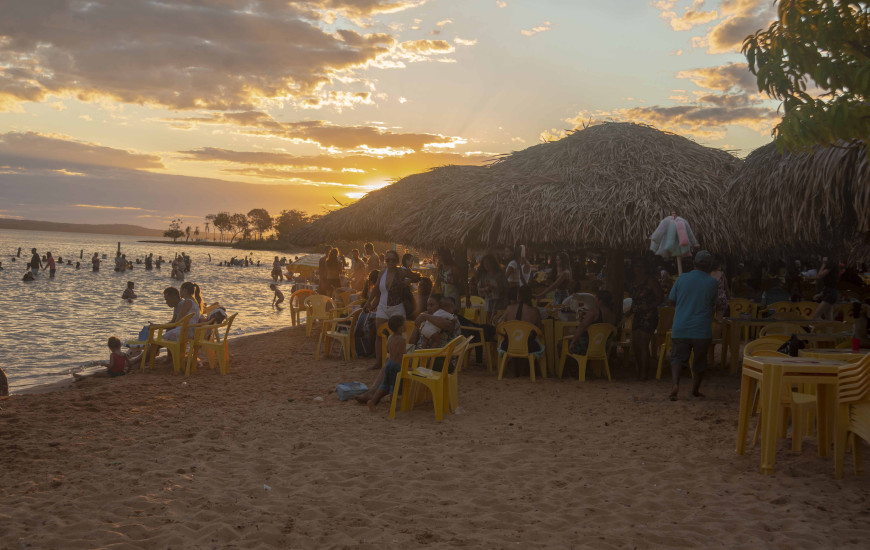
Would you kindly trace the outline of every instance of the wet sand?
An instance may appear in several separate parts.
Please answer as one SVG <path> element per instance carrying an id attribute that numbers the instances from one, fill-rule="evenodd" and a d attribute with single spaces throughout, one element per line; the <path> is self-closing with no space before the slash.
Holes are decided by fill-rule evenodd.
<path id="1" fill-rule="evenodd" d="M 774 478 L 759 474 L 759 447 L 750 447 L 745 457 L 734 454 L 739 378 L 717 373 L 705 386 L 706 400 L 689 399 L 689 381 L 683 383 L 680 402 L 668 402 L 669 382 L 635 382 L 626 368 L 614 367 L 615 382 L 514 378 L 511 370 L 501 383 L 476 364 L 460 377 L 460 413 L 437 423 L 429 404 L 389 420 L 386 401 L 372 415 L 365 406 L 339 401 L 333 389 L 340 381 L 372 381 L 371 361 L 314 360 L 314 338 L 306 339 L 302 329 L 287 330 L 236 339 L 232 344 L 231 374 L 223 377 L 205 368 L 187 380 L 164 369 L 113 379 L 94 379 L 46 393 L 19 395 L 0 402 L 0 548 L 397 548 L 460 546 L 474 548 L 866 548 L 870 529 L 870 473 L 855 477 L 849 456 L 844 480 L 834 480 L 832 459 L 817 456 L 814 439 L 806 438 L 802 454 L 791 453 L 788 440 L 780 441 Z"/>

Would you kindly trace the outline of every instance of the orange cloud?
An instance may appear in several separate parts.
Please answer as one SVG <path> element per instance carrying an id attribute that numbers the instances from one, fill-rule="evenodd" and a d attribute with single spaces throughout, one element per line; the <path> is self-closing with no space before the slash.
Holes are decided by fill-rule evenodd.
<path id="1" fill-rule="evenodd" d="M 161 158 L 155 155 L 137 153 L 125 150 L 107 147 L 92 143 L 73 140 L 65 136 L 47 135 L 34 132 L 19 133 L 10 132 L 5 134 L 0 134 L 0 166 L 7 166 L 18 171 L 33 169 L 80 174 L 84 167 L 107 168 L 121 168 L 135 170 L 143 170 L 160 169 L 164 167 Z"/>
<path id="2" fill-rule="evenodd" d="M 376 149 L 406 149 L 410 151 L 418 151 L 427 146 L 452 147 L 465 141 L 461 138 L 435 134 L 395 132 L 385 128 L 373 126 L 341 126 L 321 120 L 294 122 L 278 122 L 266 113 L 258 111 L 243 111 L 245 112 L 215 113 L 207 116 L 169 119 L 173 124 L 180 125 L 209 124 L 225 124 L 251 128 L 244 133 L 256 135 L 267 135 L 292 140 L 315 143 L 324 148 L 333 148 L 343 150 L 352 150 L 366 147 Z"/>
<path id="3" fill-rule="evenodd" d="M 552 30 L 551 21 L 546 21 L 541 25 L 534 27 L 529 30 L 521 30 L 521 34 L 525 36 L 532 36 L 538 33 L 544 32 Z"/>
<path id="4" fill-rule="evenodd" d="M 246 0 L 224 0 L 212 3 L 189 0 L 162 2 L 128 0 L 124 2 L 18 2 L 5 7 L 0 22 L 0 108 L 8 109 L 19 101 L 40 101 L 50 94 L 72 94 L 83 101 L 107 98 L 129 103 L 159 105 L 179 109 L 203 108 L 224 110 L 256 107 L 265 100 L 305 99 L 330 84 L 343 73 L 366 66 L 391 53 L 397 41 L 390 35 L 381 33 L 361 34 L 344 28 L 329 33 L 312 20 L 322 10 L 331 10 L 351 16 L 362 16 L 408 8 L 421 2 L 328 0 L 301 2 L 250 2 Z"/>

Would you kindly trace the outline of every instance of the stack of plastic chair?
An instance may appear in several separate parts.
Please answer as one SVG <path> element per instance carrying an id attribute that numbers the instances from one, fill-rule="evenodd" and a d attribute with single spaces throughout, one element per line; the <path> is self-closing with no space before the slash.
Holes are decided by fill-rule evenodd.
<path id="1" fill-rule="evenodd" d="M 607 353 L 607 339 L 616 332 L 616 326 L 606 323 L 591 324 L 586 328 L 589 338 L 589 345 L 585 355 L 574 354 L 568 349 L 572 336 L 567 336 L 562 339 L 562 350 L 557 372 L 557 377 L 561 379 L 566 361 L 568 356 L 578 362 L 579 381 L 583 382 L 586 378 L 586 370 L 589 361 L 599 361 L 603 363 L 607 379 L 611 382 L 611 377 Z"/>
<path id="2" fill-rule="evenodd" d="M 222 323 L 218 324 L 211 324 L 203 323 L 195 325 L 194 337 L 191 343 L 191 351 L 187 358 L 186 375 L 197 371 L 197 357 L 200 350 L 205 350 L 207 353 L 209 368 L 217 367 L 221 375 L 227 374 L 229 369 L 229 356 L 228 339 L 231 327 L 237 315 L 235 312 Z"/>
<path id="3" fill-rule="evenodd" d="M 747 316 L 752 319 L 757 318 L 758 306 L 759 305 L 747 299 L 733 298 L 728 301 L 729 317 L 736 317 Z M 749 340 L 749 327 L 743 327 L 743 340 Z"/>
<path id="4" fill-rule="evenodd" d="M 313 324 L 317 321 L 323 322 L 328 320 L 334 318 L 336 306 L 334 301 L 330 298 L 326 296 L 317 294 L 312 294 L 304 299 L 303 303 L 306 311 L 306 336 L 310 336 Z"/>
<path id="5" fill-rule="evenodd" d="M 493 359 L 495 352 L 495 342 L 487 341 L 485 337 L 485 332 L 482 327 L 462 326 L 461 329 L 462 334 L 470 338 L 466 348 L 466 355 L 470 355 L 473 350 L 481 349 L 484 361 L 487 367 L 487 372 L 493 372 Z M 476 342 L 470 341 L 474 337 L 478 338 Z M 465 362 L 468 362 L 467 357 Z"/>
<path id="6" fill-rule="evenodd" d="M 498 380 L 502 379 L 507 360 L 511 357 L 523 358 L 528 360 L 530 367 L 530 381 L 535 382 L 535 369 L 536 355 L 528 350 L 528 339 L 530 334 L 535 333 L 542 343 L 544 339 L 543 332 L 536 326 L 527 322 L 514 320 L 500 323 L 496 328 L 500 347 L 503 340 L 507 339 L 506 351 L 498 351 L 501 355 L 498 370 Z M 545 354 L 541 353 L 538 362 L 542 378 L 546 378 L 546 359 Z"/>
<path id="7" fill-rule="evenodd" d="M 856 476 L 863 471 L 862 440 L 870 443 L 870 355 L 860 362 L 844 364 L 838 371 L 838 388 L 835 439 L 835 477 L 842 478 L 844 467 L 847 443 L 851 443 L 853 455 L 853 466 Z"/>
<path id="8" fill-rule="evenodd" d="M 305 298 L 315 294 L 315 291 L 310 289 L 302 289 L 291 294 L 289 301 L 289 305 L 291 316 L 291 324 L 294 326 L 298 325 L 300 319 L 299 314 L 305 310 L 304 303 Z"/>
<path id="9" fill-rule="evenodd" d="M 355 331 L 358 317 L 362 313 L 362 309 L 358 309 L 346 317 L 340 318 L 334 318 L 323 321 L 323 325 L 315 355 L 315 360 L 319 360 L 321 346 L 325 357 L 329 357 L 333 343 L 338 343 L 341 347 L 345 360 L 347 361 L 356 356 L 355 343 Z"/>
<path id="10" fill-rule="evenodd" d="M 763 310 L 765 311 L 772 312 L 773 315 L 787 313 L 794 311 L 794 305 L 792 302 L 784 301 L 779 301 L 781 302 L 776 302 L 769 305 Z"/>
<path id="11" fill-rule="evenodd" d="M 441 421 L 445 412 L 449 412 L 450 402 L 450 384 L 448 379 L 450 367 L 450 361 L 455 347 L 466 341 L 465 337 L 460 336 L 449 342 L 444 348 L 417 350 L 405 354 L 397 377 L 392 399 L 390 413 L 390 418 L 395 418 L 396 408 L 400 392 L 402 401 L 401 408 L 403 412 L 410 411 L 414 403 L 413 394 L 419 386 L 425 387 L 431 392 L 433 401 L 436 420 Z"/>
<path id="12" fill-rule="evenodd" d="M 658 322 L 654 337 L 654 349 L 660 349 L 661 347 L 669 337 L 669 333 L 672 327 L 675 312 L 675 308 L 672 306 L 664 306 L 658 308 L 659 315 Z"/>

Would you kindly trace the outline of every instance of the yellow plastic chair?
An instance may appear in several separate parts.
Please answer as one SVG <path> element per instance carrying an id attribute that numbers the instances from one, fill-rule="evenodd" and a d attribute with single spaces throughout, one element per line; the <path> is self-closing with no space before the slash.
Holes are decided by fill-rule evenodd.
<path id="1" fill-rule="evenodd" d="M 756 318 L 758 314 L 758 304 L 755 303 L 747 299 L 733 298 L 728 301 L 729 313 L 729 317 L 740 317 L 745 314 L 748 314 L 750 318 Z M 746 325 L 743 329 L 743 340 L 749 340 L 749 327 Z"/>
<path id="2" fill-rule="evenodd" d="M 188 356 L 185 374 L 189 376 L 191 372 L 196 372 L 198 354 L 200 350 L 206 350 L 209 368 L 218 367 L 218 372 L 222 375 L 228 374 L 229 364 L 229 356 L 228 339 L 231 327 L 237 315 L 235 312 L 222 323 L 218 324 L 203 323 L 190 326 L 195 328 L 194 336 L 191 342 L 191 350 Z"/>
<path id="3" fill-rule="evenodd" d="M 299 314 L 305 310 L 304 303 L 305 298 L 315 294 L 314 290 L 308 289 L 303 289 L 292 293 L 289 300 L 289 306 L 291 314 L 291 323 L 293 327 L 299 324 Z"/>
<path id="4" fill-rule="evenodd" d="M 870 442 L 870 355 L 859 362 L 847 364 L 840 368 L 838 374 L 837 406 L 834 453 L 835 471 L 835 477 L 842 478 L 843 474 L 847 443 L 851 443 L 853 455 L 853 468 L 856 475 L 863 472 L 862 440 Z"/>
<path id="5" fill-rule="evenodd" d="M 800 326 L 794 324 L 784 323 L 772 323 L 774 324 L 767 325 L 761 328 L 759 332 L 759 337 L 765 337 L 773 335 L 786 335 L 790 336 L 792 334 L 805 334 L 808 332 Z"/>
<path id="6" fill-rule="evenodd" d="M 380 337 L 382 354 L 381 367 L 384 366 L 388 357 L 387 344 L 387 340 L 393 333 L 389 328 L 387 323 L 384 323 L 377 331 L 377 336 Z M 404 337 L 407 344 L 411 333 L 415 327 L 414 321 L 406 320 L 404 324 Z"/>
<path id="7" fill-rule="evenodd" d="M 544 333 L 536 326 L 527 322 L 514 320 L 500 323 L 496 328 L 499 341 L 499 350 L 503 340 L 507 337 L 507 350 L 503 352 L 499 351 L 500 356 L 498 371 L 498 380 L 502 379 L 504 371 L 508 358 L 513 357 L 525 358 L 529 361 L 531 382 L 535 382 L 535 355 L 528 350 L 528 338 L 530 334 L 535 333 L 540 341 L 544 342 Z M 542 378 L 546 378 L 546 356 L 542 352 L 538 361 Z"/>
<path id="8" fill-rule="evenodd" d="M 483 324 L 485 320 L 485 311 L 481 309 L 477 308 L 461 308 L 460 314 L 467 319 L 478 324 Z"/>
<path id="9" fill-rule="evenodd" d="M 840 304 L 835 306 L 834 311 L 834 318 L 838 320 L 842 320 L 842 322 L 847 323 L 854 324 L 855 320 L 856 320 L 853 314 L 853 308 L 851 303 L 846 303 L 844 304 Z"/>
<path id="10" fill-rule="evenodd" d="M 744 356 L 753 356 L 755 352 L 763 350 L 768 351 L 777 351 L 783 345 L 783 340 L 776 337 L 767 338 L 763 337 L 747 343 L 744 348 L 743 352 Z"/>
<path id="11" fill-rule="evenodd" d="M 839 343 L 835 345 L 835 349 L 851 349 L 851 342 L 852 341 L 848 340 Z"/>
<path id="12" fill-rule="evenodd" d="M 781 301 L 770 304 L 762 311 L 772 311 L 774 315 L 778 314 L 789 313 L 794 311 L 794 304 L 791 302 L 785 301 Z"/>
<path id="13" fill-rule="evenodd" d="M 325 295 L 313 294 L 305 298 L 303 303 L 306 311 L 306 336 L 310 336 L 312 327 L 315 321 L 321 321 L 321 323 L 334 317 L 336 305 L 332 299 Z"/>
<path id="14" fill-rule="evenodd" d="M 484 306 L 485 308 L 486 303 L 485 299 L 483 297 L 477 296 L 470 296 L 470 303 L 474 306 Z"/>
<path id="15" fill-rule="evenodd" d="M 797 312 L 805 319 L 811 319 L 818 305 L 816 302 L 808 301 L 801 301 L 803 302 L 793 303 L 793 311 Z"/>
<path id="16" fill-rule="evenodd" d="M 661 379 L 665 357 L 669 355 L 672 345 L 671 331 L 669 329 L 665 335 L 665 339 L 659 349 L 659 354 L 656 377 L 657 381 Z M 694 376 L 692 369 L 694 358 L 694 349 L 690 354 L 689 363 L 688 363 L 691 376 Z"/>
<path id="17" fill-rule="evenodd" d="M 586 375 L 586 370 L 588 361 L 602 361 L 604 365 L 604 371 L 608 380 L 612 382 L 607 355 L 607 339 L 616 332 L 616 326 L 606 323 L 598 323 L 587 326 L 587 330 L 589 337 L 589 346 L 585 355 L 571 353 L 569 349 L 569 344 L 572 336 L 567 336 L 562 339 L 562 350 L 557 372 L 557 377 L 561 379 L 566 361 L 569 356 L 578 362 L 579 378 L 581 382 L 585 381 Z"/>
<path id="18" fill-rule="evenodd" d="M 493 358 L 496 352 L 496 343 L 485 339 L 484 329 L 481 327 L 461 326 L 461 331 L 465 336 L 469 337 L 469 341 L 466 346 L 466 356 L 470 355 L 473 350 L 480 348 L 482 351 L 483 358 L 487 368 L 487 372 L 493 372 L 494 359 Z M 479 337 L 477 342 L 471 342 L 471 338 L 475 335 Z M 469 363 L 469 358 L 466 357 L 465 362 Z"/>
<path id="19" fill-rule="evenodd" d="M 668 333 L 669 333 L 672 327 L 675 311 L 675 307 L 671 306 L 658 307 L 659 316 L 658 323 L 654 337 L 655 338 L 654 342 L 655 349 L 661 349 L 661 347 L 669 337 Z"/>
<path id="20" fill-rule="evenodd" d="M 173 361 L 173 369 L 175 373 L 180 372 L 184 364 L 188 338 L 188 327 L 193 314 L 191 313 L 175 323 L 162 324 L 149 326 L 149 335 L 146 341 L 130 340 L 126 342 L 126 346 L 144 346 L 145 354 L 143 352 L 139 370 L 144 370 L 146 366 L 146 360 L 148 360 L 148 368 L 153 369 L 158 346 L 166 347 Z M 164 333 L 175 328 L 180 328 L 178 341 L 164 340 Z"/>
<path id="21" fill-rule="evenodd" d="M 812 421 L 815 415 L 817 404 L 816 395 L 794 392 L 789 384 L 785 384 L 783 388 L 779 414 L 781 414 L 783 421 L 779 437 L 785 437 L 790 416 L 792 427 L 792 450 L 800 452 L 802 448 L 802 438 L 811 433 Z M 756 357 L 767 356 L 787 356 L 777 351 L 782 342 L 779 338 L 761 338 L 747 344 L 744 349 L 744 356 L 752 356 Z M 757 410 L 760 414 L 760 387 L 757 386 L 752 407 L 753 415 Z M 761 430 L 761 420 L 759 416 L 753 437 L 753 445 L 757 443 Z"/>
<path id="22" fill-rule="evenodd" d="M 456 364 L 452 372 L 448 369 L 448 389 L 449 397 L 448 401 L 450 413 L 455 413 L 458 406 L 458 376 L 466 361 L 468 356 L 468 345 L 472 338 L 465 336 L 462 341 L 457 343 L 452 352 L 451 361 Z"/>
<path id="23" fill-rule="evenodd" d="M 335 318 L 324 321 L 315 356 L 315 360 L 319 360 L 320 356 L 321 347 L 323 347 L 323 352 L 325 357 L 329 357 L 331 352 L 332 345 L 337 342 L 341 347 L 345 360 L 348 361 L 352 358 L 356 357 L 355 342 L 355 331 L 358 318 L 362 312 L 362 309 L 358 309 L 348 316 L 341 318 Z"/>
<path id="24" fill-rule="evenodd" d="M 432 395 L 436 420 L 441 421 L 450 404 L 448 375 L 451 356 L 455 347 L 466 339 L 460 336 L 449 342 L 445 347 L 438 349 L 415 350 L 404 355 L 401 367 L 396 380 L 396 384 L 391 403 L 390 418 L 394 420 L 400 391 L 402 395 L 401 411 L 405 412 L 410 411 L 414 403 L 412 395 L 416 388 L 415 383 L 428 389 Z M 435 363 L 438 358 L 442 358 L 440 371 L 435 370 Z"/>

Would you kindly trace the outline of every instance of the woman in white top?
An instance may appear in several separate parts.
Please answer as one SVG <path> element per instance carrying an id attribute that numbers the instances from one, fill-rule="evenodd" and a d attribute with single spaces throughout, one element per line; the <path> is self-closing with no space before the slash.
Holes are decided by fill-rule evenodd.
<path id="1" fill-rule="evenodd" d="M 505 274 L 508 284 L 511 289 L 517 289 L 520 287 L 528 285 L 531 275 L 531 266 L 528 262 L 525 256 L 525 247 L 521 246 L 514 250 L 509 248 L 505 248 L 504 257 L 510 260 L 505 269 Z"/>
<path id="2" fill-rule="evenodd" d="M 384 260 L 385 268 L 381 270 L 378 276 L 378 281 L 374 288 L 368 301 L 365 305 L 365 310 L 370 311 L 375 307 L 376 315 L 376 331 L 386 324 L 389 318 L 394 315 L 406 316 L 404 304 L 405 290 L 405 281 L 404 268 L 398 267 L 399 261 L 398 253 L 393 250 L 387 250 Z M 377 364 L 371 368 L 380 368 L 382 351 L 379 337 L 375 343 L 376 358 Z"/>

